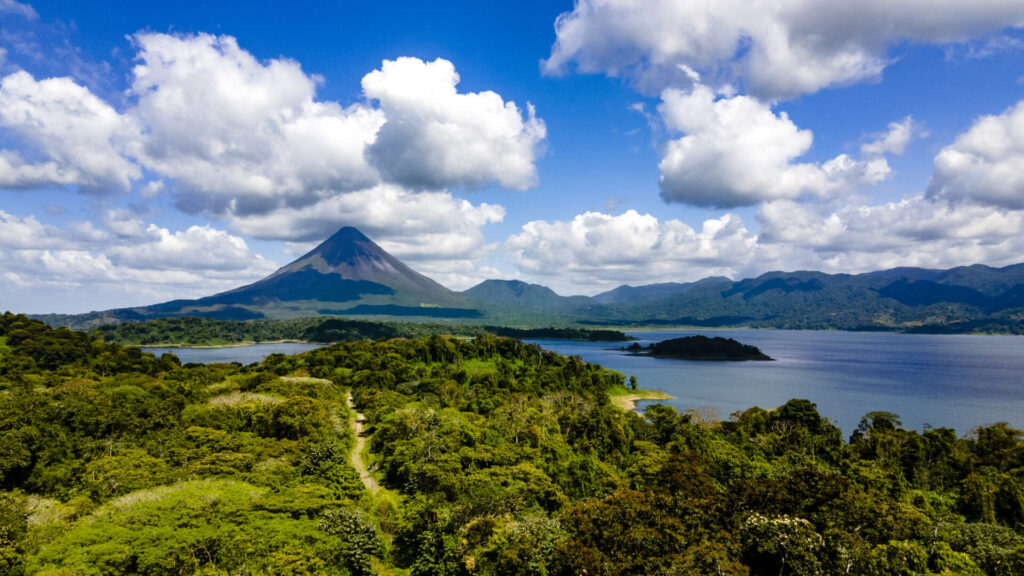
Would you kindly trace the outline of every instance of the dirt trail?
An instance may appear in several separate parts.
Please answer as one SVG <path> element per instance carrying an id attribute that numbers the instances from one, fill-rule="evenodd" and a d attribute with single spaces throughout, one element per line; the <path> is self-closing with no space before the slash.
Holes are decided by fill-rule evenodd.
<path id="1" fill-rule="evenodd" d="M 365 418 L 361 413 L 355 412 L 355 405 L 351 393 L 347 393 L 346 397 L 348 405 L 353 415 L 349 421 L 349 425 L 354 434 L 355 442 L 351 455 L 351 463 L 358 473 L 363 484 L 371 493 L 375 493 L 381 488 L 377 482 L 366 467 L 362 457 L 362 454 L 365 449 L 366 441 L 362 434 L 365 422 Z"/>

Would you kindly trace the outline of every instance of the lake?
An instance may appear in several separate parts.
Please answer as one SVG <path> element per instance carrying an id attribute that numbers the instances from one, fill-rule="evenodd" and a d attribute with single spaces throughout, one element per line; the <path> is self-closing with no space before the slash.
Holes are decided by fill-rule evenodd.
<path id="1" fill-rule="evenodd" d="M 1018 428 L 1024 428 L 1024 336 L 915 335 L 880 333 L 764 330 L 654 330 L 627 332 L 642 344 L 696 334 L 727 337 L 756 346 L 777 361 L 769 362 L 704 362 L 634 356 L 613 349 L 627 344 L 545 340 L 533 341 L 548 349 L 581 358 L 636 377 L 641 388 L 663 391 L 677 398 L 663 402 L 682 410 L 712 407 L 726 420 L 731 413 L 756 405 L 766 408 L 777 407 L 792 398 L 806 398 L 816 403 L 821 414 L 834 420 L 847 437 L 867 411 L 885 410 L 899 414 L 906 428 L 921 430 L 924 425 L 954 427 L 961 436 L 979 425 L 1005 421 Z M 317 348 L 318 344 L 280 343 L 222 348 L 145 348 L 157 355 L 171 351 L 184 362 L 256 362 L 273 353 L 295 354 Z M 641 409 L 653 402 L 639 402 Z"/>
<path id="2" fill-rule="evenodd" d="M 1003 421 L 1024 429 L 1024 336 L 917 335 L 881 333 L 763 330 L 656 330 L 627 332 L 642 344 L 697 334 L 730 338 L 756 346 L 773 358 L 774 362 L 704 362 L 634 356 L 610 348 L 626 345 L 544 340 L 535 342 L 558 353 L 572 355 L 636 377 L 640 388 L 660 390 L 677 398 L 661 402 L 681 410 L 711 407 L 725 420 L 734 412 L 756 405 L 772 409 L 792 398 L 806 398 L 817 404 L 820 414 L 831 418 L 849 436 L 865 413 L 883 409 L 900 415 L 905 428 L 920 430 L 925 426 L 954 428 L 960 436 L 977 426 Z M 640 410 L 654 402 L 639 402 Z"/>
<path id="3" fill-rule="evenodd" d="M 266 343 L 241 346 L 198 348 L 168 347 L 143 347 L 142 350 L 160 356 L 165 353 L 174 353 L 183 363 L 222 363 L 239 362 L 245 365 L 263 360 L 267 356 L 278 353 L 285 354 L 297 354 L 321 347 L 325 344 L 286 342 L 288 343 Z"/>

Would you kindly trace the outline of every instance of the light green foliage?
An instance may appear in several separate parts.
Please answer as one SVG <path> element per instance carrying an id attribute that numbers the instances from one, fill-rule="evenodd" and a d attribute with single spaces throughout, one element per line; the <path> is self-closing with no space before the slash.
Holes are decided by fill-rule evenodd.
<path id="1" fill-rule="evenodd" d="M 87 576 L 103 574 L 136 572 L 140 574 L 161 575 L 192 573 L 204 565 L 228 572 L 273 573 L 274 564 L 293 555 L 295 548 L 324 552 L 334 547 L 336 542 L 317 528 L 316 522 L 304 516 L 294 517 L 284 510 L 267 510 L 261 506 L 266 490 L 241 482 L 226 480 L 203 480 L 182 483 L 133 493 L 110 502 L 72 526 L 69 532 L 46 545 L 27 561 L 28 572 L 66 569 Z"/>
<path id="2" fill-rule="evenodd" d="M 928 571 L 927 560 L 927 553 L 921 545 L 915 542 L 901 541 L 893 541 L 873 548 L 868 554 L 862 572 L 871 576 L 915 576 L 924 574 Z"/>
<path id="3" fill-rule="evenodd" d="M 968 554 L 951 550 L 948 544 L 944 542 L 940 542 L 936 546 L 931 556 L 934 567 L 934 571 L 942 576 L 984 576 L 985 572 L 979 568 L 972 557 Z"/>
<path id="4" fill-rule="evenodd" d="M 481 572 L 504 576 L 547 576 L 557 546 L 565 539 L 566 535 L 557 519 L 541 515 L 536 516 L 524 516 L 518 520 L 510 520 L 494 527 L 486 547 L 479 554 L 478 568 Z"/>
<path id="5" fill-rule="evenodd" d="M 92 460 L 86 466 L 82 477 L 82 489 L 92 500 L 103 501 L 115 496 L 120 496 L 138 490 L 162 484 L 169 480 L 169 467 L 165 461 L 151 456 L 144 450 L 136 449 L 128 449 L 121 452 Z"/>

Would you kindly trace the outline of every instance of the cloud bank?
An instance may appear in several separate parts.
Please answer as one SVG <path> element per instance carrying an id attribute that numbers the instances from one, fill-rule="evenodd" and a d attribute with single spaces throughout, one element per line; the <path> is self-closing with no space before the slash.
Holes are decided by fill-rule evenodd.
<path id="1" fill-rule="evenodd" d="M 64 227 L 45 226 L 32 216 L 21 217 L 0 210 L 0 276 L 5 282 L 4 307 L 31 312 L 69 312 L 150 304 L 171 299 L 205 296 L 257 280 L 277 269 L 276 264 L 251 251 L 243 238 L 206 226 L 192 226 L 185 230 L 173 232 L 168 229 L 138 221 L 142 233 L 123 236 L 81 221 Z M 113 214 L 113 218 L 122 224 L 129 219 L 125 214 Z"/>
<path id="2" fill-rule="evenodd" d="M 320 78 L 305 73 L 297 62 L 283 58 L 259 61 L 229 36 L 140 33 L 133 37 L 139 63 L 134 67 L 128 108 L 121 113 L 69 78 L 38 80 L 21 71 L 0 80 L 0 126 L 18 138 L 42 161 L 27 161 L 17 150 L 0 151 L 0 185 L 9 188 L 33 188 L 73 184 L 86 189 L 127 191 L 145 170 L 174 182 L 172 193 L 181 210 L 229 220 L 314 205 L 334 197 L 386 185 L 430 191 L 491 186 L 525 190 L 536 182 L 535 160 L 541 153 L 547 129 L 528 104 L 525 111 L 493 92 L 458 93 L 459 77 L 451 63 L 440 59 L 428 63 L 412 57 L 386 61 L 362 80 L 365 100 L 347 106 L 315 98 Z"/>
<path id="3" fill-rule="evenodd" d="M 562 74 L 572 70 L 629 79 L 642 91 L 657 94 L 669 86 L 687 87 L 694 71 L 715 83 L 740 83 L 750 95 L 763 100 L 785 99 L 826 88 L 878 77 L 893 60 L 889 50 L 903 42 L 941 45 L 966 42 L 976 37 L 997 33 L 1005 28 L 1024 26 L 1024 4 L 999 0 L 901 0 L 864 0 L 856 3 L 839 0 L 781 0 L 774 2 L 751 2 L 743 0 L 651 0 L 639 3 L 628 0 L 579 0 L 572 11 L 561 15 L 556 22 L 556 41 L 542 67 L 548 74 Z"/>

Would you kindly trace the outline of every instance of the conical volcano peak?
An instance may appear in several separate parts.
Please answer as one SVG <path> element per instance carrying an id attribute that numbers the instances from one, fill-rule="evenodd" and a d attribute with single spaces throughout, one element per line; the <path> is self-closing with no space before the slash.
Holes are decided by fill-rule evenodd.
<path id="1" fill-rule="evenodd" d="M 364 235 L 360 230 L 352 226 L 344 226 L 323 242 L 322 244 L 327 244 L 337 242 L 370 242 L 369 238 Z"/>
<path id="2" fill-rule="evenodd" d="M 279 284 L 283 277 L 312 271 L 341 280 L 371 282 L 398 291 L 413 291 L 421 297 L 420 301 L 429 302 L 440 300 L 447 301 L 453 293 L 430 279 L 416 272 L 387 252 L 354 227 L 345 226 L 315 248 L 293 262 L 278 270 L 267 279 Z"/>
<path id="3" fill-rule="evenodd" d="M 345 226 L 309 252 L 260 281 L 209 297 L 193 301 L 179 301 L 157 306 L 159 314 L 178 313 L 181 307 L 205 307 L 210 314 L 238 313 L 244 318 L 263 317 L 266 311 L 280 317 L 314 314 L 371 314 L 442 317 L 473 317 L 480 312 L 463 306 L 471 305 L 467 297 L 455 293 L 412 269 L 384 250 L 354 227 Z"/>
<path id="4" fill-rule="evenodd" d="M 300 262 L 318 255 L 328 267 L 335 267 L 345 265 L 351 266 L 367 259 L 385 259 L 390 256 L 371 240 L 354 227 L 347 226 L 340 229 L 334 234 L 311 251 L 299 259 Z"/>

